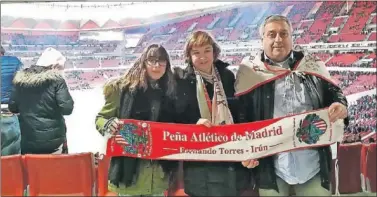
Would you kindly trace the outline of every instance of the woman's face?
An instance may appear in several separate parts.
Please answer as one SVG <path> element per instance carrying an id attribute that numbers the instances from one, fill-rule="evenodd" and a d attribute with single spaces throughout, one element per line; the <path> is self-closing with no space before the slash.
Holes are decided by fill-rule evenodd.
<path id="1" fill-rule="evenodd" d="M 206 72 L 206 71 L 210 71 L 214 61 L 214 55 L 213 48 L 211 45 L 207 44 L 207 45 L 197 47 L 193 46 L 190 52 L 191 61 L 192 61 L 194 67 L 199 70 Z"/>
<path id="2" fill-rule="evenodd" d="M 146 63 L 146 71 L 149 78 L 153 80 L 157 80 L 159 79 L 165 74 L 167 65 L 167 60 L 160 60 L 156 58 L 152 57 L 150 57 L 146 60 L 145 65 Z"/>

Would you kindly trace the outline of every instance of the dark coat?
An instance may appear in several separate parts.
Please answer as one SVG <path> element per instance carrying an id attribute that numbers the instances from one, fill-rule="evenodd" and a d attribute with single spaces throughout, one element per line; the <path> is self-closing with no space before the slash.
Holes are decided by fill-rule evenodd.
<path id="1" fill-rule="evenodd" d="M 254 90 L 239 97 L 240 105 L 240 122 L 243 123 L 271 119 L 273 118 L 274 106 L 275 81 L 271 81 L 255 89 Z M 309 75 L 305 75 L 305 79 L 302 80 L 302 82 L 309 93 L 314 105 L 314 110 L 329 107 L 333 102 L 338 102 L 348 106 L 347 101 L 340 88 L 335 86 L 328 82 L 316 77 Z M 274 189 L 278 191 L 278 187 L 276 182 L 276 178 L 273 155 L 259 160 L 259 166 L 252 170 L 257 183 L 261 189 Z M 330 175 L 332 158 L 331 153 L 330 146 L 317 148 L 320 158 L 320 169 L 321 183 L 324 188 L 329 189 L 330 183 Z M 290 64 L 291 68 L 304 57 L 304 54 L 300 52 L 294 52 L 294 61 Z M 260 58 L 264 61 L 264 55 L 262 54 Z M 348 117 L 345 121 L 345 124 L 348 125 Z"/>
<path id="2" fill-rule="evenodd" d="M 66 125 L 63 115 L 69 115 L 72 113 L 74 104 L 73 100 L 68 90 L 67 84 L 61 74 L 57 71 L 33 66 L 33 67 L 17 72 L 13 81 L 14 85 L 9 102 L 9 110 L 14 113 L 19 113 L 19 119 L 21 131 L 21 149 L 22 153 L 46 153 L 46 154 L 54 152 L 66 141 Z"/>
<path id="3" fill-rule="evenodd" d="M 186 194 L 190 196 L 238 196 L 248 185 L 248 181 L 249 177 L 248 170 L 241 165 L 241 162 L 199 162 L 187 161 L 183 163 L 184 177 L 184 189 Z M 183 69 L 176 68 L 175 73 L 178 79 L 178 94 L 176 110 L 177 110 L 176 122 L 187 124 L 195 124 L 201 118 L 196 95 L 196 80 L 193 67 L 190 65 Z M 232 114 L 234 121 L 237 122 L 238 116 L 238 112 L 237 101 L 234 96 L 235 90 L 234 88 L 235 78 L 234 74 L 227 68 L 228 64 L 218 60 L 215 65 L 219 72 L 230 110 Z M 206 88 L 211 99 L 213 95 L 213 85 L 205 81 Z"/>

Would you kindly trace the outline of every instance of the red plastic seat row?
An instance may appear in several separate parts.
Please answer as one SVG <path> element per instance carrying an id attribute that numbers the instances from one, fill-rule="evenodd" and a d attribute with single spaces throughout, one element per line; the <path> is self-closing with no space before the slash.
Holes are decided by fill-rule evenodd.
<path id="1" fill-rule="evenodd" d="M 58 155 L 30 155 L 20 156 L 22 155 L 4 156 L 1 157 L 1 196 L 21 196 L 23 195 L 27 185 L 28 185 L 28 192 L 29 196 L 54 196 L 58 195 L 71 196 L 95 196 L 95 174 L 94 158 L 92 153 L 82 153 L 80 154 Z M 99 186 L 103 186 L 102 184 L 98 184 Z"/>

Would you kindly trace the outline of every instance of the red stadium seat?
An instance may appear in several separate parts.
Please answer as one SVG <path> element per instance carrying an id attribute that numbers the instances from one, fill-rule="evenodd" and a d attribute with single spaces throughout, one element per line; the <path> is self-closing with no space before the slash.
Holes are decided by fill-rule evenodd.
<path id="1" fill-rule="evenodd" d="M 339 194 L 345 194 L 356 193 L 361 192 L 360 166 L 361 150 L 362 146 L 360 142 L 356 144 L 344 145 L 340 145 L 338 155 L 339 177 Z"/>
<path id="2" fill-rule="evenodd" d="M 21 155 L 14 155 L 10 156 L 1 156 L 1 196 L 23 196 L 25 187 L 24 174 L 23 164 Z"/>
<path id="3" fill-rule="evenodd" d="M 105 155 L 103 155 L 101 159 L 98 160 L 97 175 L 97 181 L 98 187 L 97 185 L 98 191 L 98 196 L 117 196 L 117 194 L 113 192 L 108 191 L 108 172 L 111 158 Z"/>
<path id="4" fill-rule="evenodd" d="M 93 196 L 94 182 L 95 178 L 94 163 L 94 156 L 90 153 L 80 153 L 82 154 L 60 155 L 26 155 L 25 158 L 26 167 L 28 175 L 29 191 L 29 196 L 56 196 L 60 195 L 69 196 Z"/>
<path id="5" fill-rule="evenodd" d="M 369 146 L 369 144 L 363 144 L 362 146 L 361 153 L 360 166 L 361 172 L 360 177 L 361 175 L 361 186 L 363 191 L 366 191 L 366 175 L 367 159 L 367 154 Z"/>
<path id="6" fill-rule="evenodd" d="M 375 193 L 376 191 L 376 183 L 377 185 L 376 176 L 376 164 L 377 166 L 376 159 L 376 153 L 377 155 L 376 147 L 376 143 L 372 143 L 374 144 L 370 144 L 368 151 L 367 158 L 366 175 L 366 179 L 367 191 Z"/>

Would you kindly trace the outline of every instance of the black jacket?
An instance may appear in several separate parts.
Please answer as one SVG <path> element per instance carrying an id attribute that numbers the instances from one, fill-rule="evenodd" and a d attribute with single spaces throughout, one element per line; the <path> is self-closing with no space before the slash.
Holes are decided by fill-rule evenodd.
<path id="1" fill-rule="evenodd" d="M 240 105 L 240 122 L 243 123 L 271 119 L 273 118 L 274 106 L 274 101 L 275 81 L 272 81 L 261 86 L 250 92 L 243 95 L 239 96 Z M 305 75 L 305 79 L 301 81 L 310 94 L 311 99 L 315 99 L 317 100 L 312 102 L 318 104 L 313 109 L 318 109 L 328 107 L 334 102 L 338 102 L 348 106 L 347 101 L 340 88 L 337 87 L 328 82 L 316 77 L 308 75 Z M 273 155 L 259 160 L 259 166 L 252 170 L 258 186 L 262 189 L 274 189 L 278 191 L 278 187 L 276 183 L 276 178 Z M 330 185 L 329 175 L 331 168 L 331 162 L 332 160 L 330 146 L 317 148 L 320 158 L 320 167 L 321 185 L 328 190 Z M 290 63 L 291 69 L 296 62 L 301 60 L 304 56 L 304 54 L 300 52 L 294 52 L 294 61 Z M 265 61 L 263 53 L 260 58 Z M 348 117 L 345 121 L 345 124 L 348 125 Z"/>
<path id="2" fill-rule="evenodd" d="M 161 122 L 173 122 L 174 118 L 173 99 L 164 94 L 166 93 L 163 81 L 159 82 L 161 88 L 155 89 L 149 88 L 145 91 L 141 89 L 131 91 L 127 88 L 120 90 L 118 83 L 118 78 L 105 87 L 105 91 L 115 92 L 113 94 L 119 93 L 119 107 L 117 108 L 116 117 L 120 119 L 131 119 Z M 121 156 L 117 157 L 112 157 L 110 164 L 108 178 L 111 183 L 117 186 L 121 184 L 128 186 L 132 185 L 137 171 L 139 159 L 130 157 Z M 159 160 L 154 162 L 158 162 L 164 171 L 168 176 L 172 174 L 171 172 L 177 169 L 178 165 L 178 161 Z"/>
<path id="3" fill-rule="evenodd" d="M 187 195 L 192 196 L 238 196 L 247 186 L 249 177 L 248 170 L 241 165 L 241 162 L 198 162 L 188 161 L 183 163 L 184 177 L 184 190 Z M 183 69 L 176 68 L 175 73 L 178 78 L 178 94 L 176 110 L 177 111 L 176 122 L 187 124 L 195 124 L 201 118 L 196 95 L 196 80 L 193 67 L 190 65 Z M 234 121 L 236 122 L 238 118 L 238 111 L 237 101 L 234 96 L 235 91 L 234 87 L 235 79 L 234 74 L 227 68 L 228 64 L 218 60 L 215 64 L 219 72 L 230 110 L 233 116 Z M 205 81 L 206 88 L 211 99 L 213 95 L 213 85 Z"/>
<path id="4" fill-rule="evenodd" d="M 9 104 L 9 110 L 14 113 L 19 113 L 19 119 L 21 131 L 21 151 L 23 154 L 28 153 L 50 153 L 55 152 L 56 149 L 66 141 L 66 127 L 63 115 L 69 115 L 72 113 L 74 104 L 73 100 L 70 94 L 66 83 L 62 76 L 58 71 L 46 69 L 46 68 L 33 66 L 33 67 L 17 72 L 13 81 L 14 85 Z"/>

